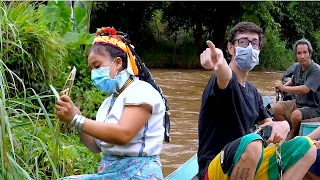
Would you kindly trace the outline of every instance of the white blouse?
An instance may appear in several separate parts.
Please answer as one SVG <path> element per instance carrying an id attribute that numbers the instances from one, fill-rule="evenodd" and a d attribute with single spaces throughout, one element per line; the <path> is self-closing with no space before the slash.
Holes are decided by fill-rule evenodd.
<path id="1" fill-rule="evenodd" d="M 152 108 L 152 114 L 147 122 L 139 132 L 128 144 L 124 145 L 116 145 L 104 142 L 97 139 L 96 140 L 97 145 L 100 147 L 103 154 L 121 155 L 130 156 L 148 156 L 159 155 L 161 151 L 163 142 L 164 132 L 163 120 L 165 113 L 165 106 L 161 96 L 157 90 L 152 87 L 149 83 L 142 81 L 134 77 L 134 81 L 119 95 L 114 103 L 110 113 L 108 113 L 109 108 L 111 103 L 112 96 L 106 98 L 100 107 L 97 113 L 96 117 L 96 121 L 110 123 L 118 124 L 119 121 L 124 109 L 125 105 L 132 105 L 149 104 Z M 135 115 L 139 117 L 139 114 Z"/>

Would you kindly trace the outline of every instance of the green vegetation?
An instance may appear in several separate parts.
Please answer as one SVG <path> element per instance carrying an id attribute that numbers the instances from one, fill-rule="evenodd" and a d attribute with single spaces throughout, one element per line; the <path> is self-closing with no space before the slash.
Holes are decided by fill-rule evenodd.
<path id="1" fill-rule="evenodd" d="M 265 46 L 261 53 L 261 63 L 255 70 L 284 70 L 296 60 L 292 53 L 292 46 L 297 39 L 304 38 L 309 39 L 314 47 L 313 59 L 317 61 L 320 57 L 319 53 L 319 33 L 320 27 L 319 14 L 320 2 L 305 2 L 291 1 L 280 2 L 276 1 L 256 2 L 180 2 L 174 1 L 172 2 L 97 2 L 93 3 L 90 32 L 94 32 L 96 27 L 110 25 L 129 33 L 133 42 L 137 48 L 137 51 L 149 67 L 186 68 L 199 68 L 199 53 L 203 51 L 206 47 L 205 41 L 209 39 L 213 41 L 217 47 L 222 48 L 227 56 L 226 47 L 227 43 L 226 39 L 228 35 L 230 28 L 240 21 L 251 21 L 256 23 L 264 29 L 266 38 Z M 120 18 L 112 14 L 120 14 Z M 131 16 L 134 12 L 135 16 Z"/>
<path id="2" fill-rule="evenodd" d="M 100 103 L 103 98 L 98 91 L 86 91 L 90 80 L 89 72 L 86 67 L 85 49 L 80 48 L 91 44 L 93 36 L 85 31 L 87 27 L 85 22 L 88 18 L 84 9 L 76 8 L 77 15 L 83 15 L 76 17 L 78 24 L 74 32 L 72 28 L 72 23 L 70 19 L 71 8 L 67 8 L 65 2 L 50 2 L 46 5 L 38 5 L 27 2 L 1 2 L 0 17 L 1 28 L 0 35 L 1 39 L 0 58 L 0 98 L 0 145 L 1 149 L 0 154 L 0 179 L 54 179 L 72 174 L 96 173 L 96 164 L 101 156 L 90 153 L 80 141 L 74 130 L 66 132 L 67 128 L 61 125 L 53 114 L 54 97 L 50 95 L 48 85 L 52 84 L 61 89 L 68 75 L 68 65 L 75 65 L 79 68 L 78 77 L 85 81 L 76 81 L 72 96 L 84 97 L 80 92 L 86 92 L 85 96 L 93 96 L 93 102 L 84 102 L 80 105 L 91 105 L 88 103 Z M 91 109 L 83 112 L 92 115 L 95 109 Z"/>
<path id="3" fill-rule="evenodd" d="M 96 29 L 102 26 L 113 26 L 117 29 L 128 33 L 138 53 L 149 67 L 180 68 L 200 68 L 199 59 L 199 53 L 206 48 L 205 40 L 210 39 L 226 53 L 226 41 L 230 28 L 240 21 L 252 21 L 260 25 L 266 31 L 264 47 L 260 57 L 260 63 L 256 70 L 284 70 L 296 60 L 291 51 L 294 41 L 304 37 L 310 40 L 314 48 L 313 60 L 318 60 L 320 44 L 320 22 L 318 18 L 320 13 L 320 2 L 314 2 L 208 2 L 151 2 L 147 1 L 135 2 L 92 2 L 76 1 L 74 9 L 74 22 L 71 16 L 72 9 L 63 1 L 36 2 L 8 1 L 0 3 L 0 108 L 0 179 L 53 179 L 74 174 L 92 173 L 96 172 L 97 164 L 101 157 L 90 152 L 80 141 L 75 130 L 59 122 L 53 112 L 55 99 L 49 88 L 50 83 L 60 91 L 72 67 L 76 65 L 77 73 L 71 96 L 75 103 L 82 111 L 85 116 L 94 119 L 96 111 L 106 95 L 94 88 L 90 78 L 90 71 L 87 66 L 86 56 L 91 45 Z"/>

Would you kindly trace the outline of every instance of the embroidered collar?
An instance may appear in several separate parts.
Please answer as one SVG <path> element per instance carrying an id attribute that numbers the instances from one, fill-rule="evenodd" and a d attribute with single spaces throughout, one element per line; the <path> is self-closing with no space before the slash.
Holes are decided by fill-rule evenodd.
<path id="1" fill-rule="evenodd" d="M 124 84 L 122 88 L 118 90 L 118 93 L 113 93 L 113 98 L 115 98 L 119 96 L 130 84 L 134 81 L 132 77 L 130 77 Z"/>

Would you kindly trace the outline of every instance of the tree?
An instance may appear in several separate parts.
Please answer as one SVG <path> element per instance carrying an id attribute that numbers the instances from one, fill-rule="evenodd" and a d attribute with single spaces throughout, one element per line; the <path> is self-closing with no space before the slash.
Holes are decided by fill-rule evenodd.
<path id="1" fill-rule="evenodd" d="M 280 23 L 281 27 L 280 31 L 281 35 L 281 38 L 287 40 L 287 49 L 292 49 L 292 46 L 297 39 L 306 38 L 312 43 L 314 49 L 313 58 L 315 60 L 319 59 L 320 56 L 319 51 L 320 49 L 318 41 L 319 41 L 317 32 L 318 33 L 320 29 L 320 18 L 319 20 L 320 13 L 319 8 L 320 10 L 320 2 L 315 1 L 313 2 L 302 2 L 295 1 L 293 2 L 277 2 L 275 3 L 278 10 L 272 13 L 273 18 Z"/>
<path id="2" fill-rule="evenodd" d="M 231 19 L 235 17 L 239 13 L 240 3 L 238 2 L 180 2 L 174 1 L 169 4 L 164 10 L 164 17 L 167 22 L 168 20 L 170 31 L 177 31 L 180 27 L 188 29 L 188 28 L 192 28 L 194 32 L 195 45 L 197 48 L 197 54 L 201 53 L 203 43 L 202 38 L 205 33 L 214 34 L 213 39 L 214 44 L 221 49 L 223 46 L 224 40 L 227 27 Z"/>
<path id="3" fill-rule="evenodd" d="M 148 29 L 148 22 L 150 21 L 153 10 L 161 6 L 162 2 L 150 2 L 146 1 L 136 2 L 129 2 L 131 1 L 123 2 L 110 1 L 108 2 L 94 2 L 92 9 L 92 15 L 90 21 L 90 32 L 95 33 L 97 28 L 108 26 L 112 26 L 118 30 L 128 33 L 131 41 L 137 46 L 143 41 L 145 33 Z"/>

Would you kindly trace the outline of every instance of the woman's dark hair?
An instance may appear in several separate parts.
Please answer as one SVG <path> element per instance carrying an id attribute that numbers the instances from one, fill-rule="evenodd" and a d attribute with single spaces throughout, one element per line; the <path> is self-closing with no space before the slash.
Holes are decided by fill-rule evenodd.
<path id="1" fill-rule="evenodd" d="M 127 67 L 127 55 L 124 51 L 110 45 L 102 44 L 94 44 L 91 48 L 89 54 L 93 52 L 93 53 L 101 55 L 106 55 L 106 53 L 110 53 L 108 54 L 113 58 L 120 57 L 122 60 L 122 69 L 126 69 Z"/>

